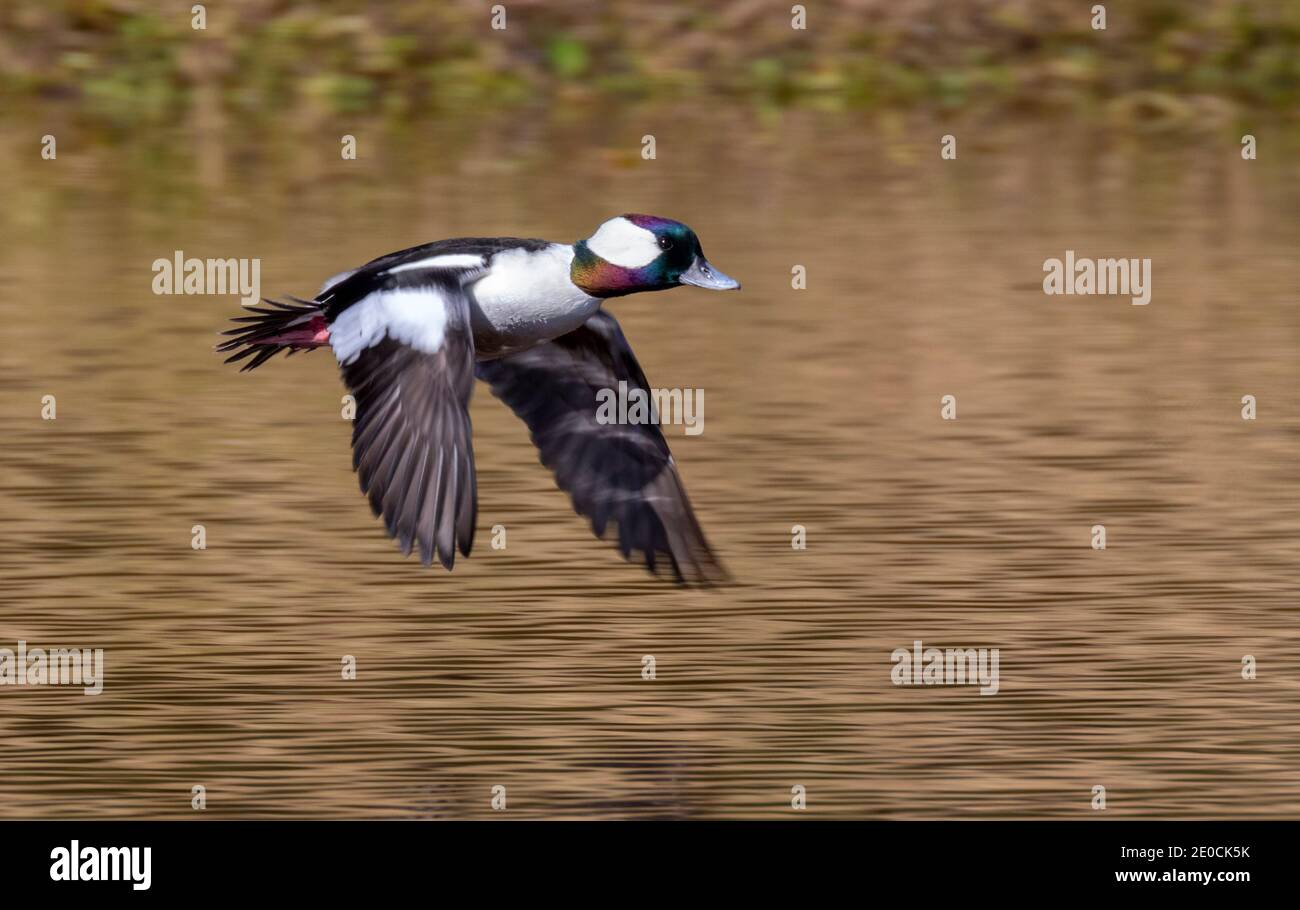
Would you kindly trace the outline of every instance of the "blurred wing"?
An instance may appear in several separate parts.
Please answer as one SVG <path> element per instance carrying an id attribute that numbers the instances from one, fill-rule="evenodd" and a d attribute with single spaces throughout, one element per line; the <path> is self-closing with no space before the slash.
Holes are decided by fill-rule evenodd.
<path id="1" fill-rule="evenodd" d="M 617 389 L 620 381 L 648 391 L 648 383 L 614 317 L 600 310 L 576 331 L 516 354 L 477 364 L 477 375 L 528 425 L 542 463 L 554 473 L 558 486 L 570 495 L 576 512 L 588 518 L 597 537 L 606 538 L 611 521 L 617 528 L 617 546 L 626 559 L 639 551 L 652 574 L 667 570 L 680 583 L 708 585 L 726 580 L 728 576 L 709 546 L 691 508 L 668 447 L 657 424 L 601 424 L 596 421 L 599 389 Z"/>
<path id="2" fill-rule="evenodd" d="M 468 404 L 473 386 L 474 351 L 462 276 L 450 273 L 429 276 L 419 285 L 377 291 L 351 304 L 331 325 L 331 341 L 357 408 L 352 437 L 354 470 L 376 516 L 383 518 L 388 534 L 396 539 L 404 555 L 418 545 L 423 564 L 430 564 L 435 553 L 443 566 L 451 570 L 457 549 L 469 556 L 476 524 L 476 482 Z"/>

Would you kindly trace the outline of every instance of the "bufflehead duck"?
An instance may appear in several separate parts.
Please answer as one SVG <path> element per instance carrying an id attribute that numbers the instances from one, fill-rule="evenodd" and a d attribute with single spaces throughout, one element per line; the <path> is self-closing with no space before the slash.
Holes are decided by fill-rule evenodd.
<path id="1" fill-rule="evenodd" d="M 597 421 L 597 392 L 619 386 L 649 390 L 649 385 L 616 319 L 601 307 L 608 298 L 687 285 L 720 291 L 741 287 L 706 261 L 695 233 L 680 221 L 629 213 L 605 221 L 591 236 L 572 245 L 519 238 L 468 238 L 444 240 L 392 253 L 329 279 L 314 300 L 265 301 L 243 317 L 216 350 L 231 353 L 226 362 L 246 361 L 240 371 L 258 367 L 276 354 L 331 346 L 357 407 L 352 434 L 353 464 L 372 509 L 406 556 L 417 546 L 423 563 L 453 568 L 456 549 L 468 557 L 475 532 L 478 499 L 468 403 L 477 376 L 526 423 L 542 461 L 599 538 L 616 526 L 617 546 L 626 560 L 638 552 L 649 570 L 687 584 L 713 584 L 726 578 L 693 513 L 663 434 L 656 424 L 604 424 Z"/>

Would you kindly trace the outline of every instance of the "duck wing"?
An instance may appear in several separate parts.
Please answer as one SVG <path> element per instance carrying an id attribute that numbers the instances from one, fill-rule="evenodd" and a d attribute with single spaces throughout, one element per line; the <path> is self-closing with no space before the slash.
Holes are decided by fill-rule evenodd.
<path id="1" fill-rule="evenodd" d="M 476 364 L 476 374 L 527 424 L 542 463 L 554 473 L 557 485 L 571 496 L 575 511 L 589 519 L 596 537 L 616 540 L 621 554 L 630 561 L 636 552 L 654 575 L 668 574 L 680 584 L 713 585 L 729 577 L 706 540 L 691 507 L 668 446 L 657 424 L 603 424 L 596 421 L 599 389 L 616 389 L 620 381 L 649 392 L 648 382 L 614 316 L 600 310 L 577 330 L 519 353 Z"/>
<path id="2" fill-rule="evenodd" d="M 467 557 L 472 546 L 477 514 L 476 479 L 468 405 L 473 388 L 475 355 L 465 285 L 483 273 L 463 258 L 373 276 L 365 283 L 350 275 L 326 291 L 333 309 L 329 340 L 339 361 L 344 381 L 357 402 L 352 435 L 353 463 L 363 493 L 405 556 L 417 545 L 423 564 L 430 565 L 435 554 L 444 568 L 452 569 L 457 548 Z"/>

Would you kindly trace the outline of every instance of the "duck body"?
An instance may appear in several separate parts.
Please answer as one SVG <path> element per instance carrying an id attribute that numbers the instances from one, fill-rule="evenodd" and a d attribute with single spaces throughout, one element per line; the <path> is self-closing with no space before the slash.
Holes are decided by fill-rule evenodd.
<path id="1" fill-rule="evenodd" d="M 467 295 L 476 359 L 490 359 L 522 350 L 575 330 L 600 308 L 602 300 L 575 285 L 571 278 L 574 249 L 572 245 L 524 238 L 458 238 L 431 243 L 390 254 L 327 282 L 320 295 L 329 297 L 325 313 L 332 322 L 357 302 L 378 291 L 423 293 L 431 279 L 450 271 L 457 273 Z M 350 323 L 335 327 L 331 338 L 338 338 Z"/>
<path id="2" fill-rule="evenodd" d="M 649 388 L 616 319 L 601 308 L 608 298 L 690 284 L 718 290 L 740 287 L 706 262 L 693 231 L 679 222 L 642 214 L 608 219 L 591 237 L 573 244 L 510 237 L 446 239 L 388 254 L 328 280 L 313 300 L 269 301 L 242 320 L 219 349 L 251 370 L 278 353 L 330 346 L 358 406 L 353 429 L 353 463 L 372 508 L 405 554 L 418 547 L 423 563 L 437 559 L 450 570 L 456 550 L 469 555 L 476 520 L 477 494 L 468 406 L 475 377 L 484 382 L 527 423 L 542 460 L 599 537 L 614 536 L 625 559 L 636 553 L 653 573 L 666 572 L 679 582 L 708 584 L 726 577 L 696 523 L 662 434 L 656 425 L 603 425 L 596 420 L 596 392 L 622 383 Z"/>

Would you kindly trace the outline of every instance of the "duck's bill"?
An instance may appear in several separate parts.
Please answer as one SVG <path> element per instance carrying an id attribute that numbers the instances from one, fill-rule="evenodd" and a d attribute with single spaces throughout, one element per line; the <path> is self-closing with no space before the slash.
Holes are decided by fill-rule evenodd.
<path id="1" fill-rule="evenodd" d="M 739 289 L 741 286 L 739 282 L 716 269 L 705 259 L 698 255 L 693 264 L 686 272 L 682 273 L 679 279 L 681 283 L 707 289 L 722 290 Z"/>

